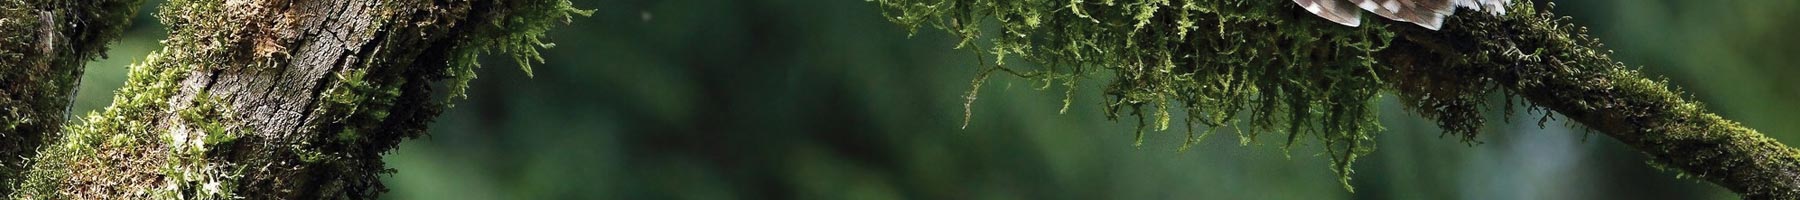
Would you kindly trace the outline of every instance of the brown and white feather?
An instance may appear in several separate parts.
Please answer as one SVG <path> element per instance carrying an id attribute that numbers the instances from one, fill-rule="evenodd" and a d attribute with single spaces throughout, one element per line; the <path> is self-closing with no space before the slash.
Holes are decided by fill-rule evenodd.
<path id="1" fill-rule="evenodd" d="M 1354 5 L 1338 0 L 1292 0 L 1296 3 L 1309 12 L 1321 17 L 1340 24 L 1353 27 L 1359 26 L 1361 22 L 1360 17 L 1361 13 Z"/>
<path id="2" fill-rule="evenodd" d="M 1332 21 L 1351 26 L 1356 26 L 1360 23 L 1346 23 L 1346 21 L 1353 21 L 1360 22 L 1357 18 L 1359 12 L 1352 10 L 1347 11 L 1341 8 L 1351 5 L 1374 13 L 1387 19 L 1414 23 L 1422 27 L 1434 30 L 1440 29 L 1446 17 L 1454 14 L 1458 7 L 1479 11 L 1485 11 L 1490 14 L 1497 15 L 1504 15 L 1506 6 L 1510 5 L 1510 0 L 1341 0 L 1345 2 L 1338 0 L 1293 0 L 1299 5 L 1318 16 Z"/>

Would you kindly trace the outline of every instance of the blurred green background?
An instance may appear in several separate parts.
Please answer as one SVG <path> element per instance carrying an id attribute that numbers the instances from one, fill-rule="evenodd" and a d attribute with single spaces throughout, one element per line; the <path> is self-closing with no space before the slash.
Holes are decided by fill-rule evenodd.
<path id="1" fill-rule="evenodd" d="M 1388 131 L 1378 136 L 1378 151 L 1355 165 L 1354 194 L 1340 187 L 1315 146 L 1299 146 L 1286 153 L 1275 143 L 1241 146 L 1233 134 L 1216 134 L 1188 152 L 1175 152 L 1185 132 L 1152 132 L 1146 146 L 1131 147 L 1133 122 L 1109 122 L 1099 112 L 1098 78 L 1081 84 L 1069 114 L 1059 114 L 1061 90 L 1041 91 L 1030 81 L 998 75 L 984 88 L 970 127 L 961 129 L 963 95 L 976 71 L 974 53 L 951 49 L 955 41 L 942 31 L 923 29 L 915 37 L 884 19 L 874 3 L 850 0 L 576 0 L 576 6 L 598 11 L 551 33 L 558 47 L 548 50 L 533 79 L 505 59 L 486 60 L 469 98 L 442 115 L 425 138 L 408 141 L 385 159 L 400 172 L 385 179 L 392 199 L 1728 199 L 1737 197 L 1719 187 L 1650 168 L 1642 155 L 1602 135 L 1575 129 L 1560 120 L 1540 129 L 1531 114 L 1515 116 L 1511 124 L 1495 122 L 1475 146 L 1441 135 L 1431 123 L 1404 112 L 1387 96 L 1381 117 Z M 1800 137 L 1800 104 L 1799 57 L 1800 2 L 1785 0 L 1704 1 L 1660 0 L 1583 0 L 1563 3 L 1555 9 L 1589 27 L 1615 50 L 1620 60 L 1671 80 L 1717 112 L 1791 144 Z M 157 48 L 166 31 L 146 11 L 108 57 L 89 65 L 75 110 L 85 113 L 106 106 L 125 76 L 125 66 Z"/>

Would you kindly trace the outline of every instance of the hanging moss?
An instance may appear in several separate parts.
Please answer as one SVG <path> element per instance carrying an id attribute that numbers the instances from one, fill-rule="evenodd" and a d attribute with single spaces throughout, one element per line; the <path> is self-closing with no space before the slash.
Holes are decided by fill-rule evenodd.
<path id="1" fill-rule="evenodd" d="M 974 101 L 980 85 L 994 70 L 1045 83 L 1062 83 L 1072 96 L 1076 81 L 1099 78 L 1111 80 L 1103 92 L 1108 98 L 1104 103 L 1108 118 L 1117 119 L 1129 115 L 1139 121 L 1136 145 L 1141 145 L 1146 132 L 1169 130 L 1173 121 L 1185 124 L 1189 136 L 1182 149 L 1194 144 L 1218 127 L 1234 127 L 1244 131 L 1240 139 L 1247 144 L 1265 133 L 1281 134 L 1279 142 L 1290 148 L 1306 137 L 1322 146 L 1347 189 L 1353 160 L 1373 150 L 1372 135 L 1382 130 L 1375 118 L 1374 103 L 1386 86 L 1379 75 L 1387 68 L 1371 60 L 1372 54 L 1386 47 L 1394 34 L 1383 26 L 1346 27 L 1323 20 L 1298 18 L 1292 3 L 1285 1 L 1243 0 L 1145 0 L 1059 1 L 1037 0 L 1012 1 L 990 0 L 881 0 L 887 18 L 911 30 L 926 26 L 942 29 L 963 39 L 957 47 L 991 54 L 994 59 L 975 82 L 967 101 Z M 1008 65 L 1008 60 L 1023 60 L 1040 66 L 1030 68 Z"/>
<path id="2" fill-rule="evenodd" d="M 448 73 L 451 73 L 450 94 L 451 98 L 466 97 L 467 84 L 477 77 L 474 70 L 480 66 L 476 56 L 493 52 L 507 54 L 530 76 L 534 76 L 530 65 L 544 61 L 537 49 L 554 47 L 554 43 L 544 42 L 545 34 L 557 25 L 568 23 L 574 16 L 590 16 L 594 11 L 575 8 L 568 0 L 514 0 L 484 2 L 486 6 L 477 6 L 472 32 L 463 42 L 456 46 L 454 51 L 460 52 L 450 61 Z"/>
<path id="3" fill-rule="evenodd" d="M 1696 177 L 1704 179 L 1741 194 L 1744 199 L 1800 199 L 1800 152 L 1741 124 L 1723 118 L 1706 110 L 1701 103 L 1683 98 L 1684 94 L 1665 81 L 1643 74 L 1627 65 L 1613 60 L 1598 39 L 1588 36 L 1587 29 L 1570 23 L 1570 18 L 1524 9 L 1525 13 L 1498 17 L 1484 16 L 1458 16 L 1449 22 L 1459 22 L 1453 28 L 1465 30 L 1435 34 L 1408 33 L 1412 50 L 1391 52 L 1385 57 L 1402 66 L 1443 66 L 1429 70 L 1412 67 L 1400 70 L 1430 71 L 1443 79 L 1454 79 L 1491 84 L 1493 88 L 1484 89 L 1506 91 L 1532 101 L 1534 105 L 1555 111 L 1636 149 L 1650 157 L 1658 168 L 1679 169 L 1677 177 Z"/>
<path id="4" fill-rule="evenodd" d="M 909 28 L 933 26 L 964 38 L 959 48 L 971 48 L 993 54 L 997 59 L 1020 58 L 1046 67 L 1027 69 L 1007 67 L 1004 61 L 987 65 L 974 84 L 977 88 L 994 70 L 1044 82 L 1072 82 L 1088 76 L 1111 75 L 1107 113 L 1116 119 L 1123 113 L 1138 118 L 1140 143 L 1145 130 L 1166 130 L 1172 111 L 1186 111 L 1191 131 L 1196 124 L 1213 127 L 1241 125 L 1236 117 L 1245 116 L 1251 132 L 1241 135 L 1247 143 L 1263 132 L 1286 133 L 1286 145 L 1310 136 L 1324 145 L 1336 171 L 1347 181 L 1352 160 L 1370 150 L 1369 135 L 1379 130 L 1368 104 L 1381 90 L 1396 93 L 1410 111 L 1433 120 L 1447 132 L 1472 142 L 1484 123 L 1483 112 L 1493 96 L 1504 96 L 1507 115 L 1513 112 L 1514 96 L 1530 101 L 1529 110 L 1554 111 L 1638 149 L 1657 160 L 1656 165 L 1682 169 L 1682 177 L 1698 176 L 1740 193 L 1747 199 L 1792 199 L 1800 195 L 1800 153 L 1749 128 L 1707 112 L 1698 103 L 1680 98 L 1682 93 L 1612 60 L 1603 46 L 1582 27 L 1571 24 L 1568 18 L 1534 8 L 1531 1 L 1514 1 L 1509 15 L 1461 14 L 1449 18 L 1441 32 L 1383 20 L 1356 28 L 1338 26 L 1305 13 L 1287 1 L 1225 0 L 1103 0 L 1099 1 L 879 0 L 891 20 Z M 1553 116 L 1546 111 L 1539 125 Z M 991 22 L 998 27 L 977 26 Z"/>

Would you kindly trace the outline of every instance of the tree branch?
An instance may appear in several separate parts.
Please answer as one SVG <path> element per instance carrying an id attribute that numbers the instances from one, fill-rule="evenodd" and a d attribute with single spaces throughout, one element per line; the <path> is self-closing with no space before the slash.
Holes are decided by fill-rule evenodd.
<path id="1" fill-rule="evenodd" d="M 1109 117 L 1129 108 L 1135 116 L 1154 115 L 1158 131 L 1168 126 L 1169 110 L 1187 111 L 1191 131 L 1194 125 L 1235 126 L 1240 112 L 1248 112 L 1251 133 L 1240 136 L 1249 142 L 1262 132 L 1286 132 L 1288 145 L 1294 145 L 1296 136 L 1311 136 L 1322 144 L 1347 187 L 1351 161 L 1369 150 L 1371 134 L 1380 130 L 1368 108 L 1379 91 L 1396 93 L 1414 113 L 1437 121 L 1445 131 L 1472 141 L 1485 122 L 1482 114 L 1490 94 L 1507 94 L 1509 111 L 1513 95 L 1562 114 L 1650 155 L 1659 163 L 1736 191 L 1751 199 L 1800 199 L 1800 152 L 1754 131 L 1704 110 L 1699 104 L 1682 98 L 1664 82 L 1651 80 L 1611 59 L 1598 41 L 1586 35 L 1586 30 L 1527 1 L 1516 1 L 1502 17 L 1466 10 L 1448 20 L 1440 32 L 1378 18 L 1360 27 L 1345 27 L 1314 16 L 1288 1 L 1240 0 L 1123 0 L 1048 2 L 979 0 L 880 0 L 890 20 L 910 28 L 931 25 L 964 38 L 964 45 L 978 38 L 991 38 L 993 49 L 982 49 L 1001 58 L 1015 57 L 1053 67 L 1036 69 L 1051 78 L 1033 78 L 1047 82 L 1079 79 L 1089 67 L 1105 69 L 1115 78 L 1107 88 Z M 998 29 L 979 27 L 986 21 L 997 21 Z"/>
<path id="2" fill-rule="evenodd" d="M 142 0 L 96 0 L 92 1 L 0 1 L 0 194 L 10 194 L 14 182 L 31 162 L 28 158 L 35 155 L 39 146 L 59 133 L 71 104 L 86 62 L 95 58 L 105 51 L 106 44 L 117 38 L 137 12 Z"/>
<path id="3" fill-rule="evenodd" d="M 474 78 L 475 56 L 487 52 L 510 53 L 523 62 L 538 61 L 536 49 L 548 45 L 540 40 L 546 30 L 586 11 L 573 9 L 566 0 L 487 0 L 477 1 L 265 0 L 255 1 L 192 0 L 166 2 L 159 16 L 171 31 L 164 48 L 132 66 L 125 86 L 118 90 L 113 105 L 64 131 L 41 149 L 11 198 L 37 199 L 373 199 L 385 190 L 378 176 L 389 172 L 380 157 L 406 139 L 421 136 L 430 122 L 466 82 Z M 434 91 L 441 87 L 453 90 L 448 94 Z"/>
<path id="4" fill-rule="evenodd" d="M 1754 130 L 1706 111 L 1699 103 L 1683 99 L 1680 92 L 1669 89 L 1666 82 L 1652 80 L 1610 58 L 1599 42 L 1585 35 L 1585 29 L 1568 23 L 1547 12 L 1496 17 L 1477 15 L 1462 15 L 1446 23 L 1455 26 L 1439 32 L 1411 29 L 1402 31 L 1403 40 L 1378 58 L 1384 62 L 1395 64 L 1397 73 L 1436 76 L 1430 79 L 1467 80 L 1491 79 L 1497 85 L 1540 106 L 1548 108 L 1633 147 L 1655 159 L 1657 163 L 1709 181 L 1741 194 L 1747 199 L 1800 199 L 1800 152 Z"/>

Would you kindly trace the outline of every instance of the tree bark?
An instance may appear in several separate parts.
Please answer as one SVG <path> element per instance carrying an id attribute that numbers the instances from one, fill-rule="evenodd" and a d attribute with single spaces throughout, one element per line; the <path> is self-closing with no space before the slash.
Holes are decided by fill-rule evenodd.
<path id="1" fill-rule="evenodd" d="M 171 198 L 225 199 L 239 198 L 268 199 L 373 198 L 384 190 L 377 176 L 389 172 L 379 156 L 405 139 L 423 135 L 426 126 L 439 112 L 473 75 L 475 55 L 489 51 L 515 54 L 523 62 L 535 61 L 539 38 L 550 26 L 586 12 L 571 8 L 566 0 L 391 0 L 176 0 L 163 5 L 160 19 L 172 29 L 163 49 L 131 67 L 128 83 L 116 93 L 114 105 L 61 132 L 35 155 L 10 152 L 5 157 L 26 156 L 35 161 L 11 197 L 33 199 L 122 199 Z M 65 63 L 25 70 L 26 78 L 2 80 L 70 88 L 86 57 L 72 57 Z M 27 103 L 26 119 L 61 115 L 71 92 L 19 93 L 17 88 L 0 88 L 0 94 L 34 98 L 10 101 Z M 51 136 L 60 120 L 27 121 L 21 130 Z M 115 12 L 137 7 L 134 1 L 93 11 Z M 75 38 L 74 42 L 100 43 L 108 38 Z M 78 30 L 69 36 L 91 35 L 94 30 Z M 41 139 L 8 137 L 8 141 L 32 141 Z M 116 27 L 99 33 L 117 35 Z M 38 69 L 51 69 L 59 73 L 45 74 Z M 23 51 L 26 55 L 51 51 Z"/>
<path id="2" fill-rule="evenodd" d="M 1482 15 L 1460 15 L 1445 23 L 1454 26 L 1439 32 L 1405 26 L 1394 47 L 1380 53 L 1377 59 L 1395 65 L 1396 74 L 1407 74 L 1417 79 L 1450 80 L 1493 80 L 1498 86 L 1535 104 L 1557 112 L 1645 153 L 1663 167 L 1679 169 L 1683 176 L 1699 177 L 1741 194 L 1746 199 L 1800 199 L 1800 152 L 1754 130 L 1705 110 L 1699 103 L 1682 98 L 1679 91 L 1669 89 L 1666 82 L 1649 79 L 1622 63 L 1612 60 L 1598 41 L 1585 35 L 1585 28 L 1569 24 L 1557 16 L 1544 12 L 1497 17 Z"/>

